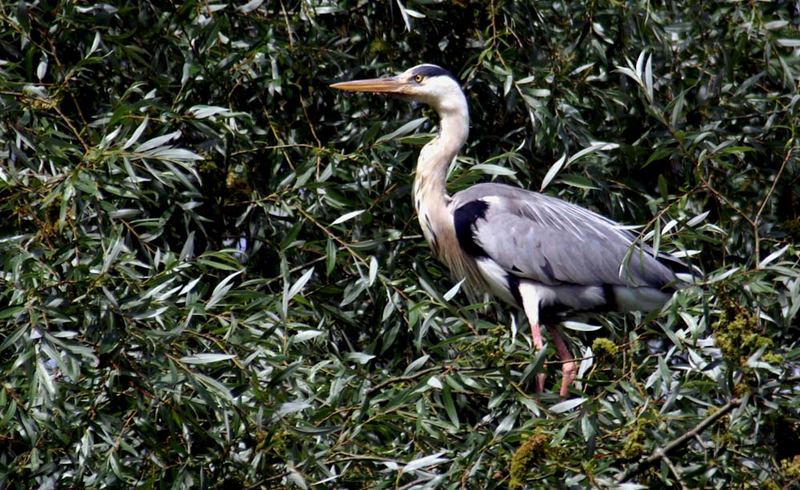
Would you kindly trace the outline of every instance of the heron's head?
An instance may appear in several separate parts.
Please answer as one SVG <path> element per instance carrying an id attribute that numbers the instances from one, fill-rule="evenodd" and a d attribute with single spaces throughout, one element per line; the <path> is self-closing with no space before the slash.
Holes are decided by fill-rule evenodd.
<path id="1" fill-rule="evenodd" d="M 413 67 L 398 75 L 389 77 L 341 82 L 332 84 L 331 87 L 340 90 L 354 92 L 366 92 L 396 96 L 404 99 L 428 104 L 440 113 L 455 111 L 462 111 L 466 113 L 466 100 L 458 82 L 448 71 L 436 65 L 428 64 L 422 64 Z"/>

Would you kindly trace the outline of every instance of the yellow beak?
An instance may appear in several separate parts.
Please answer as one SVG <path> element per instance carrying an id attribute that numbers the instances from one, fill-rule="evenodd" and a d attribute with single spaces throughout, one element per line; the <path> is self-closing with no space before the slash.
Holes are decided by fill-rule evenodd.
<path id="1" fill-rule="evenodd" d="M 334 83 L 329 86 L 335 89 L 352 92 L 366 92 L 392 94 L 406 94 L 407 84 L 396 77 L 389 77 L 387 78 L 382 78 L 358 80 Z"/>

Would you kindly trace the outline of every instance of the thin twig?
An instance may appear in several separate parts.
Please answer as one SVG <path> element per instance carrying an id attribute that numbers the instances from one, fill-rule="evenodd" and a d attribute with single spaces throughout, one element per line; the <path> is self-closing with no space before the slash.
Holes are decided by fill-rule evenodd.
<path id="1" fill-rule="evenodd" d="M 793 153 L 794 147 L 791 147 L 788 151 L 771 186 L 771 187 L 765 196 L 756 214 L 755 219 L 756 223 L 758 221 L 776 187 L 778 182 L 788 163 Z"/>
<path id="2" fill-rule="evenodd" d="M 376 392 L 382 391 L 385 388 L 393 384 L 413 381 L 419 378 L 427 375 L 433 373 L 447 374 L 452 371 L 459 373 L 468 373 L 486 371 L 494 369 L 494 367 L 481 367 L 459 366 L 453 364 L 439 365 L 417 371 L 413 374 L 391 378 L 369 388 L 366 393 L 369 396 Z"/>
<path id="3" fill-rule="evenodd" d="M 61 118 L 69 128 L 72 132 L 83 148 L 85 153 L 89 153 L 89 146 L 80 133 L 65 114 L 61 111 L 57 104 L 52 108 Z"/>
<path id="4" fill-rule="evenodd" d="M 620 484 L 638 474 L 659 461 L 666 458 L 668 453 L 683 445 L 689 440 L 693 438 L 702 432 L 711 425 L 741 404 L 741 399 L 737 398 L 733 398 L 729 402 L 714 413 L 707 417 L 694 428 L 675 439 L 662 448 L 655 449 L 652 454 L 646 458 L 628 467 L 620 476 L 616 482 Z"/>
<path id="5" fill-rule="evenodd" d="M 760 217 L 771 197 L 793 153 L 794 146 L 789 148 L 789 149 L 782 163 L 778 172 L 775 177 L 771 186 L 758 209 L 752 223 L 754 236 L 754 245 L 755 267 L 757 269 L 759 268 L 760 258 L 760 238 L 758 229 L 760 222 Z"/>
<path id="6" fill-rule="evenodd" d="M 676 480 L 676 481 L 680 486 L 682 490 L 688 490 L 688 488 L 684 485 L 682 481 L 679 473 L 677 469 L 674 465 L 669 457 L 663 453 L 662 458 L 672 473 Z"/>

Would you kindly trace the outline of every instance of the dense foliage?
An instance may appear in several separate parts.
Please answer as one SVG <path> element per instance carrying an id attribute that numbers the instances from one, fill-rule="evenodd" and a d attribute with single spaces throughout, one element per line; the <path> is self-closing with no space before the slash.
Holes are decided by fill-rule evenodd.
<path id="1" fill-rule="evenodd" d="M 571 487 L 788 488 L 800 483 L 800 348 L 798 344 L 800 201 L 797 131 L 800 72 L 800 13 L 797 2 L 430 1 L 256 0 L 241 4 L 47 1 L 0 4 L 0 487 L 241 486 L 265 488 L 416 488 Z M 581 358 L 579 378 L 568 400 L 558 399 L 555 355 L 533 355 L 523 314 L 497 303 L 471 304 L 422 242 L 409 195 L 416 153 L 436 127 L 432 112 L 399 101 L 334 93 L 326 85 L 337 80 L 394 73 L 421 62 L 443 64 L 463 81 L 473 117 L 471 142 L 451 170 L 451 190 L 490 179 L 540 189 L 633 225 L 658 249 L 677 253 L 706 272 L 696 286 L 680 291 L 661 313 L 593 316 L 566 325 L 573 349 Z M 534 373 L 549 373 L 546 393 L 534 394 Z"/>

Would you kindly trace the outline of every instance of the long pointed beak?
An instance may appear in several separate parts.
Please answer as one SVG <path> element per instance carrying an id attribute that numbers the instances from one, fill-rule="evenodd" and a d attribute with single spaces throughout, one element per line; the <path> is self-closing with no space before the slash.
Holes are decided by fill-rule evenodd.
<path id="1" fill-rule="evenodd" d="M 381 78 L 348 81 L 331 84 L 330 87 L 335 89 L 352 92 L 366 92 L 392 94 L 406 94 L 407 84 L 396 77 Z"/>

